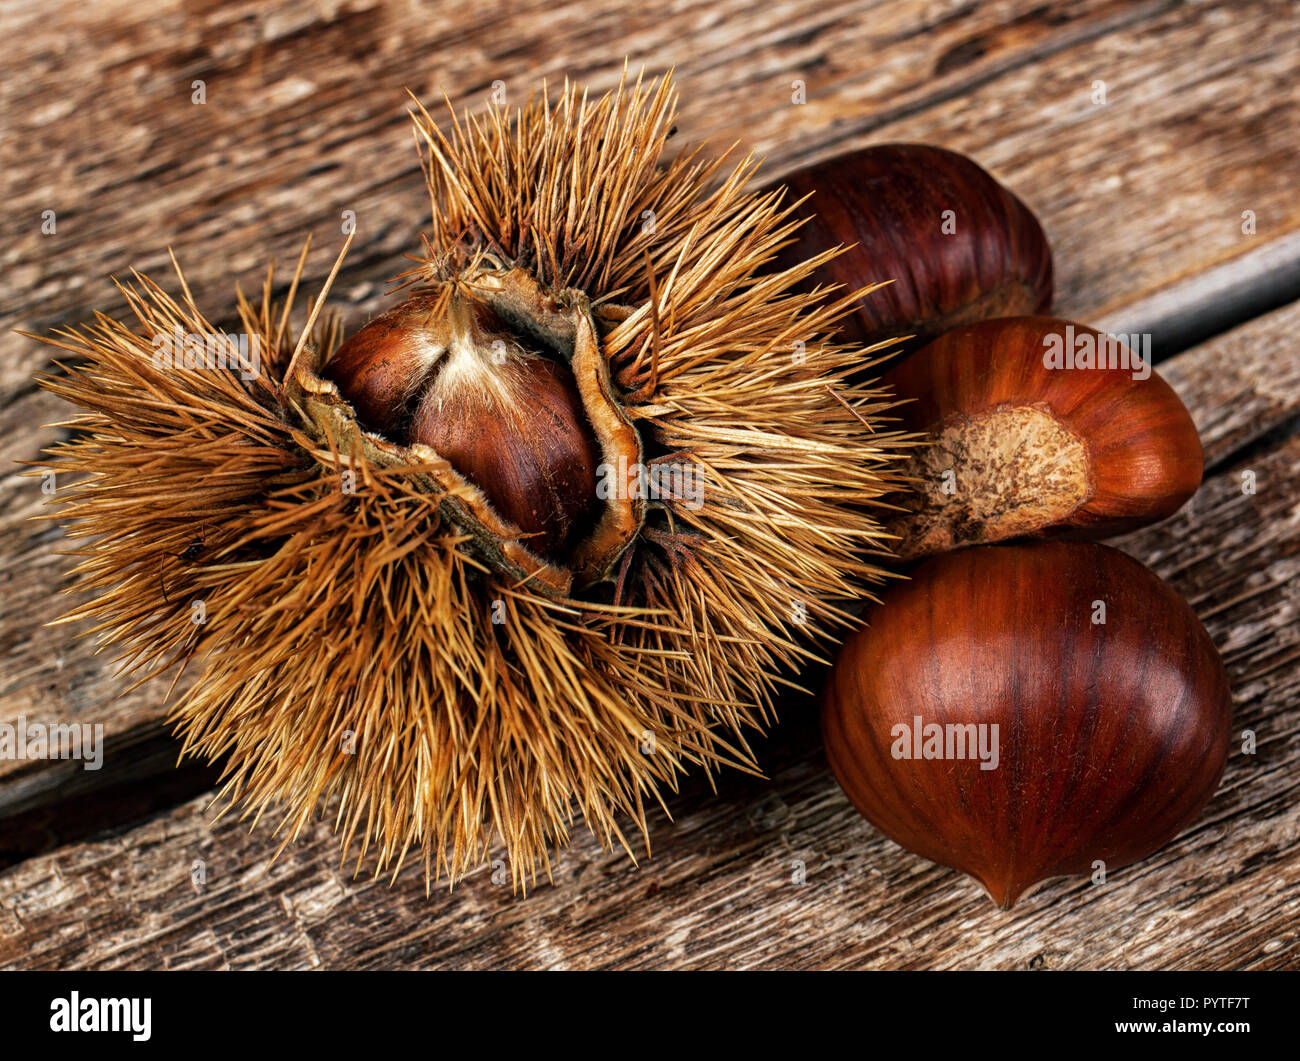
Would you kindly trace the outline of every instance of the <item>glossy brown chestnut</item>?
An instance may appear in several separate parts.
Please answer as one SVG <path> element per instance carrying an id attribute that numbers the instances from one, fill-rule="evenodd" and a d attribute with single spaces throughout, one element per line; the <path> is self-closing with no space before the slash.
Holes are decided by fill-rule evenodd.
<path id="1" fill-rule="evenodd" d="M 785 181 L 795 198 L 812 195 L 802 210 L 811 218 L 798 232 L 795 244 L 783 252 L 782 262 L 802 261 L 839 245 L 851 248 L 819 269 L 813 282 L 842 284 L 849 292 L 875 282 L 894 281 L 859 301 L 855 313 L 839 326 L 845 338 L 866 346 L 896 336 L 913 335 L 903 349 L 914 349 L 960 324 L 995 317 L 1046 312 L 1051 302 L 1053 279 L 1051 252 L 1043 231 L 1030 209 L 975 162 L 950 150 L 922 144 L 886 144 L 863 149 L 798 171 Z"/>
<path id="2" fill-rule="evenodd" d="M 1026 536 L 1067 535 L 1094 538 L 1113 535 L 1169 516 L 1193 495 L 1202 478 L 1203 455 L 1195 423 L 1174 390 L 1122 343 L 1084 325 L 1048 318 L 1005 318 L 966 326 L 946 334 L 886 372 L 885 380 L 905 403 L 898 411 L 905 428 L 925 434 L 928 444 L 913 451 L 904 474 L 916 479 L 915 489 L 898 503 L 908 510 L 889 528 L 901 537 L 896 549 L 905 560 L 963 546 Z"/>
<path id="3" fill-rule="evenodd" d="M 465 478 L 480 488 L 498 514 L 522 531 L 522 543 L 544 559 L 558 560 L 575 540 L 588 531 L 596 505 L 596 479 L 599 450 L 568 365 L 525 346 L 483 305 L 418 296 L 371 321 L 341 346 L 323 370 L 353 406 L 362 425 L 401 446 L 421 443 L 431 447 Z"/>
<path id="4" fill-rule="evenodd" d="M 822 727 L 830 767 L 855 806 L 874 825 L 905 848 L 978 879 L 998 905 L 1008 908 L 1037 883 L 1060 876 L 1109 872 L 1153 853 L 1195 819 L 1218 785 L 1227 757 L 1231 701 L 1224 667 L 1211 640 L 1188 604 L 1152 572 L 1117 550 L 1093 543 L 1041 542 L 966 549 L 927 560 L 907 582 L 895 586 L 842 648 L 822 697 Z"/>

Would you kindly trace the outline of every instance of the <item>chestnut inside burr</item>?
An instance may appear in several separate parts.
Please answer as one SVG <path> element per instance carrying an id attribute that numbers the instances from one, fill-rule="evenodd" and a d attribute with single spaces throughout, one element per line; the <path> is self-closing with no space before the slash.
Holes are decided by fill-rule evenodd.
<path id="1" fill-rule="evenodd" d="M 934 429 L 930 444 L 913 452 L 903 473 L 916 481 L 913 491 L 902 504 L 910 510 L 896 519 L 889 529 L 900 536 L 899 555 L 910 560 L 974 543 L 1007 540 L 1062 522 L 1093 495 L 1093 476 L 1088 446 L 1043 404 L 1005 405 L 977 415 L 952 415 Z"/>
<path id="2" fill-rule="evenodd" d="M 362 426 L 401 446 L 428 445 L 481 491 L 499 515 L 518 528 L 526 548 L 551 561 L 561 561 L 569 547 L 591 529 L 597 504 L 596 472 L 600 454 L 570 367 L 516 336 L 487 306 L 454 294 L 443 298 L 418 296 L 373 321 L 343 344 L 323 370 L 355 409 Z"/>

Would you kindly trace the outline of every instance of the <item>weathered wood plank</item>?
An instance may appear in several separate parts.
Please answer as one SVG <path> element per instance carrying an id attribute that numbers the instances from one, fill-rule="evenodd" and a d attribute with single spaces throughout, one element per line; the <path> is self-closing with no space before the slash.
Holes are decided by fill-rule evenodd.
<path id="1" fill-rule="evenodd" d="M 39 510 L 36 484 L 9 471 L 56 436 L 38 426 L 64 414 L 29 382 L 49 352 L 7 331 L 83 319 L 92 305 L 114 308 L 105 275 L 135 266 L 164 273 L 167 244 L 176 246 L 202 306 L 227 306 L 232 275 L 251 286 L 268 257 L 291 261 L 308 229 L 319 235 L 308 275 L 318 280 L 330 264 L 340 211 L 357 210 L 361 233 L 336 294 L 362 320 L 417 239 L 426 208 L 402 113 L 405 84 L 427 100 L 444 84 L 457 103 L 480 101 L 499 77 L 513 99 L 566 73 L 604 89 L 627 54 L 657 70 L 676 62 L 683 95 L 681 141 L 739 139 L 768 157 L 770 174 L 873 140 L 927 139 L 975 154 L 1035 206 L 1057 250 L 1060 313 L 1120 331 L 1154 331 L 1157 347 L 1173 348 L 1294 293 L 1300 226 L 1296 98 L 1257 87 L 1293 84 L 1300 69 L 1300 21 L 1286 2 L 963 5 L 797 4 L 776 10 L 754 0 L 691 7 L 575 2 L 520 12 L 435 5 L 187 4 L 143 9 L 121 2 L 93 5 L 18 3 L 0 10 L 7 56 L 0 82 L 0 175 L 9 209 L 0 220 L 0 606 L 0 717 L 105 722 L 117 765 L 163 792 L 112 790 L 121 818 L 90 814 L 101 777 L 66 777 L 68 764 L 0 764 L 0 833 L 24 855 L 118 820 L 110 840 L 75 844 L 0 874 L 0 965 L 661 966 L 1296 965 L 1295 791 L 1286 764 L 1296 762 L 1294 547 L 1295 442 L 1270 437 L 1296 417 L 1295 305 L 1165 366 L 1196 416 L 1217 474 L 1187 513 L 1131 543 L 1197 602 L 1229 656 L 1242 723 L 1261 733 L 1254 771 L 1238 756 L 1205 820 L 1163 853 L 1098 888 L 1061 883 L 1009 919 L 990 913 L 968 884 L 899 852 L 855 816 L 824 771 L 808 706 L 792 704 L 765 752 L 772 784 L 726 775 L 716 801 L 697 777 L 672 802 L 679 821 L 655 825 L 656 858 L 639 874 L 583 838 L 559 858 L 556 883 L 519 900 L 485 874 L 428 904 L 415 873 L 392 889 L 334 872 L 336 842 L 322 825 L 266 874 L 272 839 L 228 823 L 209 827 L 198 800 L 126 829 L 205 781 L 161 770 L 161 682 L 129 694 L 68 627 L 42 628 L 66 569 L 57 530 L 27 521 Z M 195 850 L 212 870 L 203 896 L 188 889 Z M 1239 495 L 1243 470 L 1257 472 L 1260 494 Z M 794 858 L 808 864 L 808 885 L 789 884 Z M 43 209 L 57 210 L 57 235 L 40 235 Z M 190 103 L 192 79 L 207 81 L 208 104 Z M 791 104 L 793 80 L 807 81 L 808 104 Z M 1241 232 L 1242 210 L 1255 212 L 1257 235 Z M 1098 79 L 1108 86 L 1104 107 L 1089 98 Z"/>
<path id="2" fill-rule="evenodd" d="M 1214 467 L 1268 433 L 1290 423 L 1300 412 L 1300 360 L 1293 337 L 1300 328 L 1300 300 L 1241 326 L 1158 366 L 1159 373 L 1172 385 L 1193 415 L 1202 441 L 1207 466 Z"/>
<path id="3" fill-rule="evenodd" d="M 1293 766 L 1300 754 L 1300 579 L 1300 436 L 1287 436 L 1246 451 L 1240 463 L 1224 459 L 1194 500 L 1172 520 L 1129 536 L 1121 545 L 1165 575 L 1196 606 L 1225 655 L 1235 695 L 1234 729 L 1257 733 L 1257 754 L 1232 753 L 1222 787 L 1199 822 L 1163 850 L 1100 885 L 1059 881 L 1002 915 L 969 880 L 903 852 L 856 815 L 824 767 L 812 704 L 786 704 L 782 724 L 761 749 L 770 782 L 725 773 L 714 796 L 697 776 L 669 803 L 676 821 L 654 816 L 651 837 L 655 854 L 639 871 L 583 834 L 556 859 L 555 882 L 516 897 L 485 868 L 455 890 L 425 899 L 420 871 L 408 869 L 392 886 L 339 871 L 336 839 L 322 822 L 268 866 L 279 842 L 264 827 L 251 834 L 235 821 L 211 822 L 200 798 L 130 829 L 33 858 L 0 874 L 0 967 L 118 967 L 739 968 L 1300 968 L 1300 785 Z M 1167 366 L 1206 426 L 1211 448 L 1240 444 L 1245 424 L 1205 408 L 1215 395 L 1205 380 L 1237 379 L 1240 398 L 1272 409 L 1273 391 L 1245 386 L 1288 350 L 1295 307 L 1182 356 Z M 194 859 L 204 860 L 208 880 L 200 893 L 190 883 Z M 806 866 L 806 884 L 792 883 L 797 861 Z M 1241 489 L 1247 471 L 1254 472 L 1255 494 Z"/>
<path id="4" fill-rule="evenodd" d="M 161 719 L 148 719 L 105 734 L 89 770 L 84 762 L 74 758 L 18 764 L 3 779 L 4 798 L 0 807 L 0 870 L 34 855 L 114 829 L 132 826 L 214 787 L 219 780 L 219 768 L 191 760 L 178 763 L 179 745 Z M 110 764 L 106 773 L 95 761 Z"/>

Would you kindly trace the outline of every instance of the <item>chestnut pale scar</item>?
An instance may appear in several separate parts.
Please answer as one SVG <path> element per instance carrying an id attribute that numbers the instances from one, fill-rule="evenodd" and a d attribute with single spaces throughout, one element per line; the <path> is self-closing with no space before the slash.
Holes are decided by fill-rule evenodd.
<path id="1" fill-rule="evenodd" d="M 1025 405 L 1006 404 L 972 415 L 952 414 L 935 427 L 930 445 L 914 450 L 903 473 L 916 483 L 904 504 L 909 510 L 889 527 L 901 540 L 900 555 L 908 559 L 944 551 L 974 542 L 1010 539 L 1064 521 L 1094 494 L 1095 480 L 1088 445 L 1042 402 Z"/>

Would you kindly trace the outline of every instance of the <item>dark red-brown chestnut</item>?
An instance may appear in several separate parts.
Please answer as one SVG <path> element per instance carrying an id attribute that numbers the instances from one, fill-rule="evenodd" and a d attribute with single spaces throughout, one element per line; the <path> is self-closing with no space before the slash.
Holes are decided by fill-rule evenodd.
<path id="1" fill-rule="evenodd" d="M 345 342 L 325 365 L 324 373 L 353 406 L 362 425 L 399 445 L 427 444 L 484 493 L 496 512 L 522 532 L 521 542 L 540 557 L 553 561 L 588 530 L 597 505 L 596 484 L 599 450 L 568 365 L 524 345 L 485 305 L 463 299 L 417 295 L 371 321 Z"/>
<path id="2" fill-rule="evenodd" d="M 1202 479 L 1203 455 L 1195 423 L 1174 390 L 1124 344 L 1084 325 L 1048 318 L 1006 318 L 968 325 L 945 334 L 891 369 L 884 378 L 899 398 L 910 400 L 898 410 L 904 427 L 923 434 L 928 444 L 914 449 L 904 473 L 917 482 L 898 502 L 906 511 L 891 525 L 900 557 L 910 559 L 963 546 L 1029 536 L 1107 537 L 1169 516 L 1191 497 Z"/>
<path id="3" fill-rule="evenodd" d="M 1224 769 L 1229 741 L 1230 694 L 1222 662 L 1207 632 L 1177 593 L 1140 563 L 1109 547 L 1085 542 L 1037 542 L 966 549 L 929 559 L 907 581 L 893 587 L 840 651 L 822 698 L 822 729 L 831 769 L 856 808 L 881 831 L 910 851 L 973 876 L 1004 909 L 1045 879 L 1112 871 L 1152 854 L 1194 820 L 1215 790 Z"/>
<path id="4" fill-rule="evenodd" d="M 839 326 L 843 337 L 866 346 L 897 336 L 914 335 L 903 348 L 915 349 L 944 332 L 965 323 L 994 317 L 1043 313 L 1050 307 L 1053 279 L 1051 252 L 1040 223 L 1022 202 L 971 159 L 950 150 L 923 144 L 884 144 L 859 150 L 795 172 L 784 182 L 797 199 L 812 194 L 802 211 L 809 219 L 796 234 L 796 242 L 783 253 L 782 262 L 800 262 L 837 246 L 852 248 L 821 267 L 808 285 L 838 283 L 851 292 L 876 282 L 894 281 L 857 302 L 856 312 Z"/>

